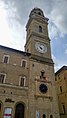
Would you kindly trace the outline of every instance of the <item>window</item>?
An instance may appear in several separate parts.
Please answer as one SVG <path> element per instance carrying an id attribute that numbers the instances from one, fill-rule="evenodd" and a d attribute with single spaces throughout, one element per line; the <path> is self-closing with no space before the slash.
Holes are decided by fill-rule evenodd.
<path id="1" fill-rule="evenodd" d="M 21 86 L 25 86 L 26 77 L 24 76 L 20 76 L 19 86 L 20 85 Z"/>
<path id="2" fill-rule="evenodd" d="M 27 61 L 23 59 L 21 61 L 21 67 L 27 67 Z"/>
<path id="3" fill-rule="evenodd" d="M 58 74 L 58 79 L 60 79 L 60 74 Z"/>
<path id="4" fill-rule="evenodd" d="M 66 76 L 64 76 L 64 80 L 66 80 Z"/>
<path id="5" fill-rule="evenodd" d="M 39 26 L 39 32 L 43 33 L 42 32 L 42 28 L 43 27 Z"/>
<path id="6" fill-rule="evenodd" d="M 3 58 L 3 62 L 5 63 L 9 63 L 9 55 L 4 55 Z"/>
<path id="7" fill-rule="evenodd" d="M 41 72 L 41 77 L 45 77 L 44 76 L 45 71 L 43 69 Z"/>
<path id="8" fill-rule="evenodd" d="M 65 113 L 65 105 L 63 105 L 63 113 Z"/>
<path id="9" fill-rule="evenodd" d="M 43 118 L 46 118 L 46 116 L 47 115 L 43 114 Z"/>
<path id="10" fill-rule="evenodd" d="M 60 86 L 60 91 L 62 94 L 62 86 Z"/>
<path id="11" fill-rule="evenodd" d="M 5 83 L 5 80 L 6 74 L 2 73 L 0 73 L 0 83 Z"/>
<path id="12" fill-rule="evenodd" d="M 38 12 L 39 15 L 41 15 L 41 12 Z"/>

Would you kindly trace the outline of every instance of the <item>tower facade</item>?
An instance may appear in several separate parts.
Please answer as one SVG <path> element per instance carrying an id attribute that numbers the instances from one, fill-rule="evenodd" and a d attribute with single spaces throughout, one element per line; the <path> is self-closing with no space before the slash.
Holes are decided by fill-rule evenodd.
<path id="1" fill-rule="evenodd" d="M 55 85 L 54 76 L 54 65 L 53 61 L 51 57 L 50 40 L 48 34 L 48 18 L 45 17 L 42 10 L 38 8 L 34 8 L 31 12 L 29 16 L 29 19 L 27 24 L 26 27 L 27 34 L 25 47 L 25 51 L 31 53 L 29 65 L 29 97 L 29 118 L 35 118 L 36 115 L 36 118 L 50 118 L 59 118 L 58 108 L 57 101 Z"/>

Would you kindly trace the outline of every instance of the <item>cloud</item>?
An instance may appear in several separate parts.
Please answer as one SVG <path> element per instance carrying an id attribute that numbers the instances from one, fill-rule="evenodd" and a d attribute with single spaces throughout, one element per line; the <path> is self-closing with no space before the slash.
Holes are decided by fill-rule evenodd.
<path id="1" fill-rule="evenodd" d="M 65 50 L 64 52 L 67 56 L 67 42 L 64 46 Z"/>
<path id="2" fill-rule="evenodd" d="M 12 22 L 14 25 L 17 20 L 19 23 L 20 24 L 23 26 L 25 23 L 26 25 L 29 15 L 29 14 L 32 8 L 33 9 L 35 7 L 40 7 L 44 12 L 45 15 L 46 13 L 46 17 L 49 17 L 50 21 L 53 22 L 54 25 L 50 28 L 52 29 L 48 31 L 50 31 L 50 36 L 53 36 L 51 35 L 54 30 L 54 34 L 53 34 L 54 36 L 50 38 L 54 38 L 58 36 L 58 32 L 60 33 L 60 37 L 67 33 L 67 0 L 41 0 L 43 1 L 39 0 L 28 0 L 30 1 L 24 0 L 2 0 L 0 1 L 4 1 L 4 2 L 6 6 L 5 8 L 8 9 L 8 13 L 9 25 L 10 23 L 12 27 Z"/>
<path id="3" fill-rule="evenodd" d="M 57 27 L 52 23 L 50 23 L 48 27 L 49 29 L 49 37 L 52 39 L 57 39 L 58 31 Z"/>
<path id="4" fill-rule="evenodd" d="M 67 54 L 67 48 L 65 51 L 65 54 Z"/>
<path id="5" fill-rule="evenodd" d="M 50 21 L 54 24 L 51 28 L 50 33 L 51 35 L 53 30 L 56 31 L 56 34 L 52 34 L 56 36 L 54 38 L 58 36 L 58 32 L 59 34 L 59 36 L 62 37 L 66 34 L 67 34 L 67 22 L 66 24 L 67 20 L 67 4 L 66 6 L 67 2 L 66 0 L 57 0 L 55 1 L 53 0 L 53 1 L 52 5 L 53 4 L 52 8 L 50 12 L 48 12 L 48 16 L 50 19 Z M 53 38 L 52 36 L 51 38 Z"/>
<path id="6" fill-rule="evenodd" d="M 62 66 L 67 65 L 67 61 L 65 62 L 66 61 L 62 61 L 56 58 L 57 57 L 53 54 L 52 53 L 52 58 L 54 62 L 54 68 L 55 72 L 59 70 Z"/>
<path id="7" fill-rule="evenodd" d="M 25 27 L 29 17 L 29 15 L 31 11 L 34 7 L 40 7 L 43 11 L 45 15 L 45 16 L 49 18 L 49 35 L 51 39 L 57 39 L 58 35 L 61 37 L 63 37 L 65 33 L 66 35 L 67 33 L 67 8 L 66 4 L 67 6 L 67 1 L 65 0 L 41 0 L 43 1 L 39 0 L 35 0 L 31 1 L 33 0 L 26 1 L 28 0 L 0 0 L 1 6 L 0 4 L 0 8 L 2 6 L 6 12 L 6 22 L 8 22 L 7 25 L 8 25 L 8 29 L 12 30 L 12 32 L 14 32 L 13 36 L 14 36 L 16 31 L 17 36 L 19 33 L 19 35 L 23 35 L 24 38 L 25 31 Z M 24 27 L 24 30 L 22 34 L 21 34 L 20 30 L 21 30 L 23 29 Z M 18 35 L 17 37 L 18 40 Z M 19 30 L 17 29 L 21 29 Z M 17 33 L 18 31 L 18 34 Z"/>

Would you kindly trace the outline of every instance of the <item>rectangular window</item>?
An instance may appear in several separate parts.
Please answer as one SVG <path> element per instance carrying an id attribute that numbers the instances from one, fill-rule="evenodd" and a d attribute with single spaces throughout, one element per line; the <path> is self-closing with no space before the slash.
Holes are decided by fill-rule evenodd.
<path id="1" fill-rule="evenodd" d="M 9 55 L 4 55 L 3 58 L 3 62 L 7 64 L 8 62 L 9 64 Z"/>
<path id="2" fill-rule="evenodd" d="M 58 74 L 58 78 L 60 81 L 60 74 Z"/>
<path id="3" fill-rule="evenodd" d="M 0 73 L 0 83 L 5 83 L 6 74 L 2 73 Z"/>
<path id="4" fill-rule="evenodd" d="M 20 76 L 19 86 L 20 85 L 21 86 L 25 86 L 25 82 L 26 78 L 25 76 Z"/>
<path id="5" fill-rule="evenodd" d="M 25 67 L 23 68 L 27 67 L 27 61 L 23 59 L 21 61 L 21 67 Z"/>
<path id="6" fill-rule="evenodd" d="M 63 105 L 63 112 L 65 115 L 65 105 Z"/>
<path id="7" fill-rule="evenodd" d="M 62 94 L 62 86 L 60 86 L 60 91 Z"/>

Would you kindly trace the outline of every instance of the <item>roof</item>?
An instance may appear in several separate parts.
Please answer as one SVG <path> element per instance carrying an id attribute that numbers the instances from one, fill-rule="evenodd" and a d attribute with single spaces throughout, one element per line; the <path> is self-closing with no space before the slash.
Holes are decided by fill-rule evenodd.
<path id="1" fill-rule="evenodd" d="M 67 66 L 64 66 L 60 68 L 55 74 L 56 75 L 60 73 L 61 71 L 66 70 L 67 70 Z"/>
<path id="2" fill-rule="evenodd" d="M 13 52 L 17 52 L 18 53 L 26 56 L 30 56 L 32 54 L 30 53 L 19 50 L 8 47 L 0 45 L 0 49 L 3 49 L 8 50 Z"/>

